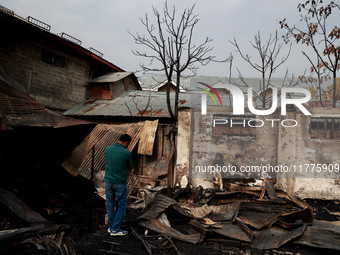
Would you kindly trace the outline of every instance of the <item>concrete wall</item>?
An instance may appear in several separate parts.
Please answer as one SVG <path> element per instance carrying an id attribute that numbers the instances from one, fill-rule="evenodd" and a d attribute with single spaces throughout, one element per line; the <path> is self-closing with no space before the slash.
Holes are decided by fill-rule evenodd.
<path id="1" fill-rule="evenodd" d="M 83 59 L 58 50 L 42 46 L 38 44 L 23 40 L 18 40 L 12 39 L 8 49 L 0 48 L 0 65 L 4 70 L 8 74 L 14 79 L 25 86 L 30 95 L 47 107 L 65 110 L 85 101 L 86 90 L 84 86 L 89 79 L 90 67 L 89 62 Z M 41 60 L 41 54 L 42 50 L 53 52 L 67 59 L 65 68 L 59 67 L 46 63 Z"/>
<path id="2" fill-rule="evenodd" d="M 273 126 L 266 124 L 261 130 L 256 128 L 256 137 L 226 136 L 212 135 L 213 114 L 226 114 L 231 113 L 231 108 L 221 107 L 208 109 L 207 115 L 201 115 L 200 111 L 192 111 L 191 137 L 192 141 L 191 146 L 191 180 L 194 186 L 202 186 L 206 188 L 221 188 L 229 183 L 231 178 L 246 177 L 245 174 L 235 175 L 232 173 L 219 173 L 213 174 L 200 172 L 196 171 L 196 167 L 213 166 L 217 165 L 222 166 L 233 166 L 240 170 L 240 166 L 253 165 L 263 165 L 267 164 L 276 165 L 277 151 L 275 145 L 277 141 L 276 137 L 277 127 L 277 123 Z M 258 174 L 247 174 L 251 178 L 259 178 Z M 276 113 L 266 118 L 277 118 Z M 268 176 L 259 176 L 264 178 Z"/>
<path id="3" fill-rule="evenodd" d="M 201 115 L 200 109 L 191 111 L 190 164 L 189 174 L 191 183 L 195 186 L 201 185 L 205 188 L 221 188 L 236 180 L 222 172 L 213 174 L 197 172 L 195 166 L 214 165 L 231 165 L 238 168 L 249 165 L 263 165 L 295 167 L 297 171 L 283 172 L 279 171 L 276 175 L 277 179 L 277 188 L 284 190 L 292 195 L 304 198 L 329 199 L 340 199 L 340 173 L 329 172 L 319 173 L 315 170 L 306 173 L 299 170 L 300 165 L 323 164 L 331 165 L 340 164 L 340 140 L 310 139 L 310 116 L 306 116 L 298 110 L 290 110 L 285 117 L 276 112 L 269 116 L 261 117 L 256 115 L 256 119 L 281 119 L 272 126 L 267 124 L 260 128 L 256 128 L 256 137 L 222 136 L 212 135 L 212 123 L 214 114 L 226 114 L 231 113 L 231 109 L 222 107 L 212 107 L 207 110 L 207 115 Z M 335 117 L 340 118 L 340 109 L 318 108 L 311 108 L 312 117 Z M 294 119 L 299 124 L 295 127 L 286 127 L 280 124 L 283 119 Z M 252 174 L 247 176 L 261 179 L 268 177 L 264 172 L 259 176 Z M 181 137 L 179 133 L 178 147 L 182 148 L 186 144 L 180 141 Z M 184 158 L 180 157 L 176 160 L 184 163 Z M 178 171 L 182 173 L 181 167 L 177 167 Z M 293 122 L 289 123 L 285 125 L 293 125 Z"/>
<path id="4" fill-rule="evenodd" d="M 289 166 L 293 166 L 296 170 L 289 173 L 279 173 L 277 187 L 299 197 L 304 198 L 333 199 L 340 199 L 340 172 L 332 171 L 330 168 L 340 164 L 340 140 L 311 139 L 309 130 L 310 126 L 310 117 L 306 116 L 299 112 L 289 112 L 287 118 L 296 119 L 300 125 L 296 128 L 290 128 L 280 127 L 278 147 L 278 164 Z M 340 109 L 315 107 L 309 109 L 313 117 L 331 117 L 340 118 Z M 317 164 L 321 164 L 321 170 L 317 168 Z M 322 164 L 325 164 L 324 169 L 322 169 Z"/>

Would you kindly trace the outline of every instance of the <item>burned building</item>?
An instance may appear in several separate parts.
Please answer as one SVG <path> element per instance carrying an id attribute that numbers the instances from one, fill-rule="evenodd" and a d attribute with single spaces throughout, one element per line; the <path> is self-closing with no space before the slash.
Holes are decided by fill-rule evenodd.
<path id="1" fill-rule="evenodd" d="M 21 199 L 50 219 L 71 225 L 83 224 L 77 235 L 89 231 L 93 225 L 103 230 L 99 238 L 108 233 L 104 225 L 105 203 L 100 199 L 96 215 L 92 210 L 94 191 L 103 198 L 104 149 L 118 140 L 121 134 L 130 134 L 133 138 L 129 148 L 133 152 L 134 164 L 128 183 L 129 209 L 147 209 L 138 219 L 142 227 L 161 234 L 166 242 L 174 244 L 169 237 L 198 245 L 206 240 L 221 245 L 246 246 L 252 249 L 276 249 L 292 241 L 314 247 L 320 245 L 320 239 L 314 240 L 315 233 L 326 230 L 321 239 L 323 248 L 340 250 L 339 245 L 331 240 L 337 240 L 340 229 L 333 224 L 314 221 L 314 208 L 296 197 L 335 200 L 339 198 L 339 162 L 340 110 L 306 106 L 313 116 L 307 116 L 295 107 L 290 107 L 284 116 L 278 109 L 266 117 L 260 116 L 246 109 L 245 114 L 233 115 L 231 93 L 216 87 L 222 100 L 208 100 L 207 114 L 201 114 L 201 90 L 189 89 L 203 83 L 212 86 L 227 84 L 229 79 L 214 77 L 196 77 L 183 79 L 180 90 L 178 122 L 171 119 L 167 109 L 164 79 L 160 78 L 158 84 L 149 84 L 150 78 L 137 80 L 134 74 L 123 70 L 102 58 L 100 52 L 82 48 L 79 40 L 64 33 L 60 36 L 50 32 L 50 26 L 31 17 L 23 19 L 1 6 L 0 17 L 3 39 L 0 44 L 0 63 L 1 68 L 0 87 L 0 156 L 1 230 L 1 240 L 26 232 L 43 231 L 34 239 L 24 239 L 38 247 L 42 242 L 47 248 L 49 243 L 62 254 L 61 244 L 65 233 L 61 226 L 52 224 L 54 229 L 47 227 L 45 218 L 37 215 L 22 204 Z M 140 239 L 150 252 L 150 245 L 135 229 L 135 222 L 128 223 L 136 238 L 129 238 L 134 244 Z M 278 171 L 272 176 L 263 171 L 251 172 L 252 167 L 265 169 L 280 166 L 294 171 Z M 274 83 L 267 92 L 255 91 L 270 98 L 278 85 Z M 51 238 L 43 239 L 49 231 L 60 233 Z M 329 215 L 336 219 L 338 212 L 335 205 Z M 170 216 L 171 226 L 166 225 L 166 214 Z M 6 217 L 14 212 L 21 219 Z M 93 248 L 97 254 L 102 244 L 102 239 L 97 247 Z M 50 110 L 66 110 L 62 115 Z M 306 172 L 306 166 L 313 167 L 313 172 Z M 176 90 L 176 83 L 171 83 L 171 91 Z M 85 244 L 79 248 L 91 249 Z"/>
<path id="2" fill-rule="evenodd" d="M 23 85 L 27 92 L 46 107 L 63 111 L 83 102 L 86 98 L 87 85 L 88 81 L 108 73 L 120 72 L 124 72 L 124 70 L 104 59 L 103 54 L 92 48 L 86 49 L 81 46 L 82 41 L 65 33 L 57 34 L 51 32 L 51 26 L 30 16 L 25 19 L 19 16 L 12 11 L 0 6 L 1 41 L 0 44 L 0 65 L 6 73 L 18 82 Z"/>
<path id="3" fill-rule="evenodd" d="M 123 77 L 107 83 L 124 91 L 133 88 L 138 90 L 138 83 L 133 73 L 127 73 L 117 66 L 102 58 L 102 54 L 93 49 L 86 49 L 82 47 L 80 41 L 64 33 L 58 35 L 51 32 L 49 25 L 30 17 L 24 19 L 1 5 L 0 10 L 1 41 L 0 46 L 0 182 L 2 200 L 0 206 L 1 227 L 3 238 L 10 236 L 22 233 L 24 227 L 28 227 L 27 231 L 46 231 L 49 227 L 45 225 L 36 228 L 36 222 L 29 217 L 20 218 L 25 214 L 30 215 L 30 210 L 24 211 L 29 207 L 41 214 L 46 224 L 46 217 L 53 221 L 60 216 L 62 218 L 83 217 L 88 209 L 86 205 L 88 197 L 86 190 L 93 190 L 93 183 L 88 181 L 84 178 L 75 178 L 64 170 L 61 165 L 73 150 L 96 125 L 92 122 L 66 117 L 60 113 L 98 94 L 88 94 L 90 89 L 88 82 L 95 78 L 110 73 L 117 77 Z M 14 205 L 6 203 L 13 200 Z M 12 230 L 19 227 L 18 232 Z"/>

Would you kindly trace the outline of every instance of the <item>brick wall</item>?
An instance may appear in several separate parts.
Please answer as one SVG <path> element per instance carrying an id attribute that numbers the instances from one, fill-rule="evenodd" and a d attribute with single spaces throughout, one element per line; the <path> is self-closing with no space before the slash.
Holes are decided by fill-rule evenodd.
<path id="1" fill-rule="evenodd" d="M 65 110 L 82 102 L 84 102 L 86 90 L 85 86 L 89 78 L 90 68 L 89 62 L 81 58 L 59 50 L 42 46 L 37 44 L 22 40 L 17 40 L 13 39 L 8 49 L 0 48 L 0 67 L 14 79 L 20 83 L 26 88 L 30 95 L 47 107 Z M 52 52 L 66 58 L 66 67 L 59 67 L 46 63 L 41 60 L 41 54 L 43 50 Z"/>

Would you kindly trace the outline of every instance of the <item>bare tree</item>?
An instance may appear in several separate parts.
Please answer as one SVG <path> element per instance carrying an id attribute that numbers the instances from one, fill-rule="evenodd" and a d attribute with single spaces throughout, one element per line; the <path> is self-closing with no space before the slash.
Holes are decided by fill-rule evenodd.
<path id="1" fill-rule="evenodd" d="M 135 93 L 131 95 L 128 95 L 132 97 L 132 99 L 131 99 L 137 111 L 140 116 L 140 120 L 143 118 L 144 114 L 148 111 L 152 112 L 152 105 L 150 104 L 151 100 L 151 91 L 150 89 L 147 101 L 144 107 L 141 108 L 140 104 L 139 103 L 138 97 Z M 126 107 L 127 107 L 129 112 L 131 116 L 132 117 L 136 117 L 132 112 L 127 102 L 125 102 Z M 152 115 L 149 116 L 152 117 Z"/>
<path id="2" fill-rule="evenodd" d="M 268 100 L 267 95 L 267 91 L 271 83 L 272 76 L 275 71 L 287 60 L 290 54 L 291 46 L 290 44 L 289 52 L 286 55 L 279 59 L 279 56 L 282 48 L 282 44 L 279 44 L 278 40 L 279 41 L 276 30 L 275 36 L 270 35 L 268 40 L 266 42 L 262 42 L 260 32 L 254 36 L 254 42 L 250 42 L 250 43 L 257 53 L 259 58 L 259 62 L 255 62 L 249 54 L 245 54 L 241 51 L 240 47 L 235 38 L 229 42 L 236 47 L 236 51 L 240 54 L 241 57 L 257 71 L 261 73 L 260 90 L 260 94 L 253 90 L 253 95 L 262 102 L 262 107 L 265 108 Z M 249 87 L 249 85 L 246 81 L 238 68 L 237 68 L 239 76 L 243 84 Z M 286 72 L 285 79 L 287 78 L 288 72 Z"/>
<path id="3" fill-rule="evenodd" d="M 303 55 L 307 58 L 311 65 L 310 71 L 310 75 L 306 76 L 304 72 L 304 74 L 299 76 L 301 83 L 305 83 L 310 85 L 306 88 L 313 94 L 318 93 L 315 95 L 311 97 L 314 99 L 318 99 L 320 103 L 320 106 L 324 106 L 324 102 L 323 97 L 327 101 L 326 92 L 322 89 L 322 85 L 323 81 L 330 79 L 329 72 L 327 72 L 326 68 L 323 63 L 319 60 L 317 62 L 313 62 L 311 58 L 303 51 Z M 317 78 L 313 77 L 314 72 L 317 76 Z M 317 90 L 314 89 L 316 88 Z"/>
<path id="4" fill-rule="evenodd" d="M 301 22 L 304 22 L 305 28 L 299 28 L 294 25 L 292 26 L 288 25 L 285 18 L 281 22 L 280 20 L 281 28 L 288 30 L 284 37 L 287 42 L 292 36 L 297 43 L 305 44 L 313 49 L 317 56 L 317 60 L 316 64 L 313 64 L 309 57 L 304 53 L 314 68 L 314 70 L 318 70 L 317 67 L 320 66 L 326 67 L 332 75 L 333 83 L 333 107 L 336 107 L 337 96 L 336 89 L 336 74 L 340 67 L 339 63 L 340 57 L 340 48 L 339 44 L 340 34 L 340 29 L 336 26 L 332 27 L 327 22 L 334 9 L 338 13 L 340 10 L 340 6 L 332 1 L 328 4 L 324 5 L 322 0 L 309 0 L 302 3 L 300 3 L 297 8 L 300 13 L 305 13 L 300 15 L 301 19 Z M 318 86 L 321 87 L 321 82 Z"/>
<path id="5" fill-rule="evenodd" d="M 153 7 L 153 13 L 156 19 L 156 24 L 150 23 L 147 13 L 144 18 L 140 18 L 141 23 L 146 27 L 146 34 L 142 35 L 136 33 L 135 35 L 130 33 L 133 37 L 136 44 L 145 46 L 148 50 L 144 52 L 136 50 L 132 52 L 136 55 L 146 58 L 150 60 L 150 66 L 141 65 L 144 71 L 157 71 L 164 72 L 167 78 L 167 103 L 170 116 L 177 121 L 178 117 L 178 106 L 180 82 L 181 75 L 185 71 L 190 71 L 191 75 L 195 75 L 199 65 L 205 65 L 215 58 L 207 54 L 214 48 L 207 45 L 213 40 L 207 37 L 200 45 L 193 42 L 193 33 L 196 25 L 199 21 L 198 15 L 194 14 L 194 9 L 195 5 L 186 9 L 177 17 L 175 6 L 170 11 L 166 0 L 162 14 Z M 170 99 L 170 85 L 174 74 L 176 78 L 176 89 L 174 107 L 173 111 Z M 154 62 L 159 63 L 157 68 Z"/>

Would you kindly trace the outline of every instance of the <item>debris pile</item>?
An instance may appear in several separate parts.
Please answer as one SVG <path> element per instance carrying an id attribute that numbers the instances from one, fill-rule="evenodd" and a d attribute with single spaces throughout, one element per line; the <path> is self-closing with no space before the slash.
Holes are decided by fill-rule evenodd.
<path id="1" fill-rule="evenodd" d="M 340 227 L 330 222 L 315 220 L 315 208 L 300 200 L 291 197 L 283 191 L 275 190 L 272 181 L 266 181 L 263 187 L 253 187 L 230 184 L 228 191 L 218 192 L 211 190 L 205 190 L 201 187 L 194 189 L 180 189 L 166 194 L 161 191 L 157 193 L 152 201 L 135 220 L 142 226 L 159 234 L 193 244 L 201 243 L 206 241 L 217 242 L 239 247 L 244 246 L 258 250 L 276 249 L 290 242 L 314 247 L 340 250 Z M 149 251 L 150 247 L 146 238 L 148 237 L 135 233 Z"/>
<path id="2" fill-rule="evenodd" d="M 133 175 L 129 180 L 128 188 L 129 200 L 129 210 L 126 216 L 125 229 L 129 230 L 130 234 L 124 237 L 111 237 L 107 232 L 107 226 L 103 226 L 106 207 L 101 204 L 102 214 L 98 222 L 92 222 L 97 232 L 86 235 L 82 231 L 82 236 L 76 244 L 74 237 L 81 232 L 72 229 L 73 220 L 80 220 L 81 215 L 62 224 L 50 222 L 52 215 L 47 212 L 42 216 L 28 207 L 12 193 L 0 187 L 0 205 L 6 207 L 23 222 L 16 228 L 13 221 L 8 228 L 2 222 L 0 233 L 0 243 L 4 244 L 10 241 L 22 247 L 29 247 L 36 252 L 45 252 L 51 254 L 82 254 L 86 250 L 85 254 L 95 254 L 99 252 L 123 254 L 145 253 L 152 254 L 180 254 L 187 249 L 191 251 L 199 249 L 205 252 L 214 249 L 218 252 L 221 247 L 226 251 L 248 252 L 253 251 L 265 252 L 265 250 L 280 251 L 282 255 L 287 248 L 286 244 L 292 244 L 296 247 L 315 247 L 324 249 L 328 251 L 340 251 L 340 229 L 339 220 L 340 207 L 335 203 L 329 206 L 330 201 L 321 201 L 321 203 L 308 203 L 292 197 L 282 191 L 275 189 L 271 181 L 265 181 L 262 187 L 248 186 L 230 183 L 224 191 L 190 187 L 171 190 L 167 188 L 167 178 L 160 179 L 137 175 Z M 319 220 L 320 210 L 329 216 L 330 221 Z M 60 206 L 52 207 L 54 213 Z M 86 220 L 91 220 L 90 215 L 85 215 Z M 70 214 L 59 216 L 69 218 Z M 3 252 L 7 249 L 3 244 Z M 103 200 L 98 196 L 99 202 Z M 83 209 L 78 212 L 82 213 Z"/>
<path id="3" fill-rule="evenodd" d="M 68 246 L 64 241 L 65 230 L 68 227 L 64 225 L 59 225 L 49 221 L 38 213 L 29 207 L 19 199 L 11 192 L 5 189 L 0 187 L 0 203 L 4 205 L 9 209 L 22 221 L 25 221 L 20 225 L 25 225 L 25 227 L 14 228 L 2 230 L 0 230 L 0 241 L 4 241 L 16 237 L 20 236 L 22 237 L 27 233 L 28 238 L 22 240 L 19 244 L 23 245 L 27 244 L 35 246 L 37 251 L 41 251 L 50 254 L 58 254 L 75 255 L 76 253 L 73 248 Z"/>

